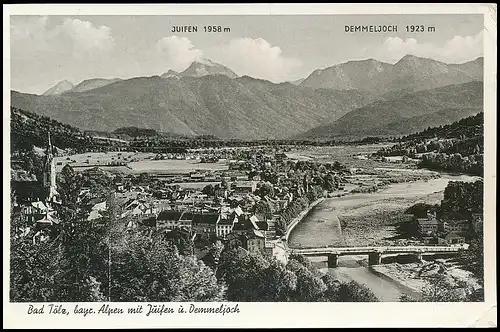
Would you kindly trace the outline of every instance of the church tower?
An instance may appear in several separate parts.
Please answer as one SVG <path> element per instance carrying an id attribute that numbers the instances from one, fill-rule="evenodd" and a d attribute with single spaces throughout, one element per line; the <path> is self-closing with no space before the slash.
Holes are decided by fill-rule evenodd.
<path id="1" fill-rule="evenodd" d="M 53 148 L 51 142 L 50 136 L 50 132 L 48 132 L 48 142 L 45 155 L 45 159 L 43 167 L 43 185 L 46 196 L 47 201 L 52 201 L 57 194 L 56 187 L 56 175 L 55 162 L 53 156 Z"/>

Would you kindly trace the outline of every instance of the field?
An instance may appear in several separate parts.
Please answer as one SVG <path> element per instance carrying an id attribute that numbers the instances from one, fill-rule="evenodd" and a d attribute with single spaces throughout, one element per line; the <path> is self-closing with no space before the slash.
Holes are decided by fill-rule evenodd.
<path id="1" fill-rule="evenodd" d="M 368 169 L 378 167 L 395 167 L 396 164 L 398 168 L 415 168 L 415 162 L 402 163 L 398 158 L 392 158 L 392 162 L 388 161 L 382 162 L 368 159 L 367 156 L 375 152 L 384 147 L 390 146 L 392 144 L 383 144 L 355 145 L 326 146 L 320 147 L 311 146 L 295 150 L 286 154 L 295 157 L 300 160 L 315 160 L 321 162 L 333 162 L 337 161 L 350 168 L 352 167 Z"/>
<path id="2" fill-rule="evenodd" d="M 95 152 L 91 153 L 79 154 L 68 156 L 55 157 L 56 167 L 56 171 L 60 172 L 65 165 L 69 164 L 77 170 L 82 171 L 97 166 L 112 172 L 135 173 L 155 173 L 166 172 L 174 174 L 177 173 L 187 173 L 192 170 L 205 171 L 227 170 L 228 166 L 223 163 L 200 163 L 195 160 L 153 160 L 155 154 L 151 153 L 119 152 Z"/>
<path id="3" fill-rule="evenodd" d="M 182 188 L 191 189 L 203 189 L 205 186 L 210 185 L 214 186 L 218 184 L 220 184 L 220 182 L 185 182 L 183 183 L 177 183 L 174 185 L 178 185 Z"/>
<path id="4" fill-rule="evenodd" d="M 150 173 L 167 171 L 170 173 L 185 173 L 193 170 L 200 171 L 214 171 L 227 170 L 228 166 L 223 163 L 200 163 L 196 161 L 192 160 L 146 160 L 142 161 L 131 162 L 127 165 L 135 172 L 152 172 Z"/>

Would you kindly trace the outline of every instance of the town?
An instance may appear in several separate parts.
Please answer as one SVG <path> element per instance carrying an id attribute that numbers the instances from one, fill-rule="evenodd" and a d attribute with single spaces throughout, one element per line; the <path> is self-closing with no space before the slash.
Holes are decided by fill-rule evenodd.
<path id="1" fill-rule="evenodd" d="M 291 148 L 286 146 L 268 146 L 218 149 L 196 149 L 183 153 L 175 153 L 93 152 L 67 156 L 64 151 L 53 147 L 48 133 L 47 145 L 44 155 L 41 182 L 21 169 L 12 182 L 14 211 L 18 213 L 20 222 L 15 231 L 16 236 L 32 238 L 33 243 L 48 241 L 60 222 L 56 207 L 61 201 L 56 180 L 65 174 L 79 178 L 78 197 L 78 202 L 84 202 L 89 208 L 88 221 L 122 225 L 127 232 L 138 232 L 150 236 L 161 233 L 170 233 L 194 241 L 192 253 L 200 260 L 207 254 L 209 247 L 219 241 L 226 247 L 241 247 L 251 252 L 275 258 L 286 264 L 289 256 L 287 238 L 290 225 L 306 210 L 324 197 L 341 196 L 359 190 L 351 185 L 360 181 L 355 175 L 359 169 L 346 167 L 337 162 L 320 163 L 289 158 L 286 152 Z M 471 231 L 479 233 L 482 229 L 482 214 L 476 213 L 470 218 L 459 213 L 447 214 L 437 220 L 435 211 L 421 210 L 409 215 L 409 228 L 415 230 L 396 243 L 424 245 L 463 245 Z M 169 160 L 169 164 L 147 172 L 135 172 L 127 165 L 144 162 L 155 163 Z"/>
<path id="2" fill-rule="evenodd" d="M 152 160 L 195 160 L 195 167 L 207 163 L 221 165 L 224 170 L 195 170 L 191 169 L 134 174 L 124 174 L 118 170 L 106 171 L 107 166 L 121 166 L 114 161 L 134 161 L 127 152 L 117 152 L 104 166 L 88 165 L 92 156 L 88 154 L 82 164 L 89 167 L 78 167 L 69 156 L 54 157 L 55 148 L 50 144 L 50 133 L 45 154 L 42 181 L 19 176 L 20 181 L 12 181 L 16 206 L 23 226 L 15 231 L 20 236 L 31 236 L 34 242 L 47 241 L 50 237 L 51 229 L 60 223 L 54 206 L 61 203 L 57 190 L 56 175 L 75 172 L 84 179 L 78 193 L 78 200 L 88 202 L 91 206 L 87 220 L 97 222 L 112 212 L 110 223 L 124 223 L 127 231 L 144 233 L 177 231 L 194 240 L 196 256 L 201 259 L 209 244 L 219 240 L 230 246 L 238 244 L 250 251 L 272 256 L 286 263 L 286 242 L 284 238 L 287 224 L 302 211 L 304 198 L 306 206 L 329 193 L 344 189 L 343 178 L 349 171 L 338 164 L 319 164 L 289 159 L 283 149 L 268 147 L 226 150 L 216 154 L 212 151 L 198 151 L 193 154 L 159 154 L 152 156 Z M 99 158 L 95 158 L 92 163 L 99 164 Z"/>

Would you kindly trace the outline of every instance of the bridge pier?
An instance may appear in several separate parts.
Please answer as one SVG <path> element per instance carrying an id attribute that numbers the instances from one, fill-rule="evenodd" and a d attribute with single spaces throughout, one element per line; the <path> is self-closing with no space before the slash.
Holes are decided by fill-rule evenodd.
<path id="1" fill-rule="evenodd" d="M 422 262 L 423 260 L 423 253 L 421 252 L 417 252 L 415 256 L 416 256 L 417 261 Z"/>
<path id="2" fill-rule="evenodd" d="M 404 255 L 404 257 L 415 257 L 422 261 L 423 256 L 432 255 L 456 255 L 464 247 L 452 246 L 405 246 L 403 247 L 348 247 L 336 248 L 330 247 L 297 249 L 289 248 L 286 249 L 289 254 L 296 254 L 315 257 L 327 257 L 328 268 L 334 268 L 338 266 L 338 260 L 340 255 L 364 255 L 368 254 L 368 261 L 369 265 L 378 265 L 382 263 L 382 254 L 393 255 Z"/>
<path id="3" fill-rule="evenodd" d="M 371 252 L 373 253 L 369 253 L 368 258 L 369 258 L 368 261 L 369 265 L 380 265 L 381 263 L 382 253 L 380 252 Z"/>
<path id="4" fill-rule="evenodd" d="M 334 268 L 338 267 L 338 261 L 339 255 L 334 253 L 327 255 L 328 259 L 327 265 L 328 263 L 328 268 Z"/>

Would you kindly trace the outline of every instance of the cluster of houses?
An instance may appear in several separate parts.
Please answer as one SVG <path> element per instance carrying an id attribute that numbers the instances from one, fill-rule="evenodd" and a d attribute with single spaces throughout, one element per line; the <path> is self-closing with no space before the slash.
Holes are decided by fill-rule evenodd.
<path id="1" fill-rule="evenodd" d="M 279 193 L 273 197 L 254 195 L 258 184 L 254 181 L 236 182 L 232 189 L 219 189 L 220 192 L 215 191 L 211 194 L 203 194 L 198 191 L 178 188 L 174 199 L 159 199 L 152 197 L 149 193 L 138 192 L 135 197 L 130 198 L 130 192 L 124 193 L 115 193 L 116 217 L 127 221 L 127 229 L 132 232 L 141 229 L 170 232 L 175 229 L 183 231 L 194 239 L 202 237 L 220 240 L 229 245 L 238 245 L 252 252 L 259 252 L 266 255 L 272 255 L 277 258 L 286 261 L 286 253 L 285 244 L 280 238 L 276 236 L 275 225 L 280 216 L 277 212 L 286 208 L 293 198 L 293 193 Z M 273 206 L 274 214 L 267 216 L 261 213 L 251 212 L 259 201 Z M 104 201 L 95 204 L 92 210 L 91 216 L 99 216 L 99 211 L 107 205 Z M 214 199 L 219 196 L 221 200 Z"/>
<path id="2" fill-rule="evenodd" d="M 423 218 L 415 218 L 419 233 L 420 233 L 425 244 L 449 245 L 453 245 L 465 243 L 467 234 L 470 232 L 474 232 L 481 235 L 483 227 L 483 215 L 478 213 L 474 214 L 469 218 L 458 213 L 451 213 L 439 219 L 436 217 L 436 213 L 427 212 L 427 216 Z"/>
<path id="3" fill-rule="evenodd" d="M 114 185 L 108 198 L 95 190 L 85 186 L 79 194 L 92 202 L 87 221 L 98 222 L 111 214 L 113 220 L 124 220 L 129 231 L 153 230 L 161 232 L 169 232 L 175 229 L 187 233 L 192 239 L 207 238 L 220 240 L 229 245 L 241 246 L 250 251 L 270 255 L 286 261 L 286 244 L 276 233 L 276 225 L 279 221 L 280 215 L 294 199 L 306 194 L 310 183 L 302 171 L 295 170 L 294 163 L 283 153 L 249 149 L 242 151 L 228 151 L 217 157 L 228 157 L 229 170 L 212 172 L 192 171 L 185 175 L 190 182 L 219 182 L 219 184 L 196 189 L 181 186 L 158 176 L 149 175 L 143 179 L 139 176 L 130 182 L 126 178 L 116 181 L 117 177 L 99 167 L 83 170 L 89 178 L 97 181 L 101 178 L 111 179 Z M 44 194 L 38 198 L 31 198 L 20 204 L 21 218 L 25 224 L 34 225 L 31 230 L 23 230 L 25 236 L 33 236 L 33 241 L 42 241 L 48 237 L 50 226 L 59 223 L 54 207 L 57 201 L 55 174 L 55 163 L 51 153 L 52 147 L 49 143 L 47 150 L 43 181 L 36 181 L 36 186 L 41 184 Z M 261 175 L 267 171 L 272 171 L 275 181 L 261 181 Z M 260 204 L 265 205 L 264 212 L 256 208 Z M 177 173 L 171 180 L 177 183 Z M 209 162 L 215 161 L 209 157 L 204 161 Z M 25 193 L 33 193 L 31 189 L 26 189 Z M 25 185 L 26 181 L 17 183 Z"/>

